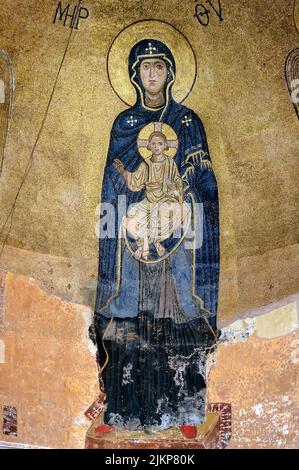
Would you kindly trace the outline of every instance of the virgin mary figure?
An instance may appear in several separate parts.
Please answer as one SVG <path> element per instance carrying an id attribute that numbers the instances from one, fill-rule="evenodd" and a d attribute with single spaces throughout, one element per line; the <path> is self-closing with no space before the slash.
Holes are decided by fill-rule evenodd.
<path id="1" fill-rule="evenodd" d="M 187 437 L 186 429 L 194 429 L 205 421 L 206 399 L 206 363 L 209 352 L 215 348 L 218 330 L 216 320 L 218 297 L 219 259 L 219 229 L 217 185 L 210 157 L 204 126 L 196 113 L 173 100 L 172 87 L 176 78 L 176 64 L 172 53 L 166 44 L 154 39 L 146 39 L 135 44 L 130 53 L 128 66 L 131 83 L 136 88 L 137 98 L 135 105 L 121 113 L 113 124 L 102 189 L 102 218 L 99 254 L 99 271 L 93 330 L 97 345 L 100 386 L 106 397 L 105 403 L 104 424 L 116 429 L 141 430 L 150 433 L 178 426 Z M 190 224 L 188 230 L 181 230 L 180 235 L 169 233 L 169 237 L 161 241 L 160 255 L 153 245 L 145 259 L 134 256 L 136 247 L 128 232 L 124 237 L 119 235 L 123 228 L 122 222 L 130 207 L 145 199 L 147 188 L 146 176 L 143 184 L 132 192 L 123 173 L 135 174 L 144 161 L 138 148 L 138 138 L 142 130 L 150 124 L 163 135 L 163 125 L 172 129 L 177 137 L 177 146 L 174 161 L 180 179 L 183 183 L 183 200 L 190 208 Z M 118 202 L 125 201 L 125 207 Z"/>

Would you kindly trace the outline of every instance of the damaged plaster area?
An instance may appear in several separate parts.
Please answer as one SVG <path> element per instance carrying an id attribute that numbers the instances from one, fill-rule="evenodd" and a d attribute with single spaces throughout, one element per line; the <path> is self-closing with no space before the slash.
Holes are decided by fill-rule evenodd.
<path id="1" fill-rule="evenodd" d="M 299 341 L 298 318 L 298 296 L 293 296 L 279 304 L 269 306 L 266 313 L 254 316 L 254 312 L 250 312 L 250 317 L 236 322 L 222 329 L 214 365 L 210 373 L 208 386 L 209 402 L 223 401 L 232 405 L 233 436 L 228 448 L 246 448 L 250 449 L 259 448 L 298 448 L 299 386 Z"/>
<path id="2" fill-rule="evenodd" d="M 7 273 L 3 283 L 2 310 L 0 336 L 0 405 L 14 405 L 18 411 L 19 421 L 17 441 L 24 444 L 56 448 L 76 448 L 84 446 L 84 439 L 90 423 L 83 414 L 98 395 L 98 387 L 94 345 L 87 334 L 94 313 L 90 307 L 65 301 L 48 293 L 33 279 Z M 208 403 L 229 403 L 232 407 L 233 434 L 229 447 L 234 448 L 296 448 L 298 443 L 299 389 L 299 342 L 297 297 L 293 296 L 277 304 L 265 307 L 262 311 L 250 312 L 244 318 L 222 328 L 217 349 L 209 355 L 205 373 L 207 384 Z M 182 413 L 189 413 L 190 422 L 195 422 L 200 416 L 194 416 L 194 408 L 199 409 L 205 398 L 198 395 L 196 403 L 190 401 L 186 394 Z M 180 392 L 184 397 L 183 377 L 184 371 L 184 358 L 176 357 L 173 361 Z M 170 426 L 166 397 L 156 405 L 163 413 L 162 429 Z M 193 357 L 195 366 L 204 374 L 204 368 L 200 351 L 194 350 Z M 130 382 L 132 369 L 128 366 L 124 373 L 124 380 Z M 15 387 L 15 373 L 17 367 L 20 387 Z M 14 440 L 7 436 L 7 442 Z M 49 422 L 48 416 L 55 417 Z M 113 421 L 119 421 L 116 415 Z"/>
<path id="3" fill-rule="evenodd" d="M 239 341 L 245 340 L 255 333 L 258 338 L 271 339 L 286 336 L 299 329 L 299 317 L 298 312 L 299 296 L 293 296 L 288 300 L 292 300 L 290 302 L 284 301 L 286 305 L 280 306 L 271 305 L 272 309 L 266 313 L 239 320 L 221 329 L 220 342 Z M 252 316 L 255 313 L 250 312 Z"/>

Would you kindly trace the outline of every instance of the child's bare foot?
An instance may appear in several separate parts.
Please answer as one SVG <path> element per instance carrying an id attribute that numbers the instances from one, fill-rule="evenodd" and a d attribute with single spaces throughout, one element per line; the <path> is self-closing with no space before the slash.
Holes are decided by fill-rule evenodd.
<path id="1" fill-rule="evenodd" d="M 142 247 L 140 247 L 135 251 L 134 256 L 134 257 L 136 260 L 140 260 L 142 256 Z"/>
<path id="2" fill-rule="evenodd" d="M 160 257 L 162 257 L 165 253 L 165 249 L 159 242 L 155 244 L 155 247 Z"/>

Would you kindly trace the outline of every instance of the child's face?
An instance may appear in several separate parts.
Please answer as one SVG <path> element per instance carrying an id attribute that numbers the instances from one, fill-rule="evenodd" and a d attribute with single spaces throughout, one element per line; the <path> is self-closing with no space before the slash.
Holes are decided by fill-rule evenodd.
<path id="1" fill-rule="evenodd" d="M 165 140 L 158 136 L 154 136 L 149 143 L 149 147 L 151 151 L 154 156 L 158 156 L 162 154 L 166 147 L 166 145 Z"/>

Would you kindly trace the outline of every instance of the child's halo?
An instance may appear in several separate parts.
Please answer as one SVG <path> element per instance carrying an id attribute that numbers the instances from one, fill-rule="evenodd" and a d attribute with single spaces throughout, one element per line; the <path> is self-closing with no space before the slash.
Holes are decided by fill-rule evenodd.
<path id="1" fill-rule="evenodd" d="M 148 148 L 148 142 L 150 135 L 154 132 L 162 132 L 166 136 L 168 143 L 169 149 L 163 152 L 166 156 L 173 157 L 176 155 L 178 147 L 178 138 L 176 133 L 171 126 L 161 122 L 153 122 L 148 124 L 142 128 L 138 136 L 137 142 L 137 146 L 140 154 L 144 159 L 151 157 L 151 152 Z"/>

